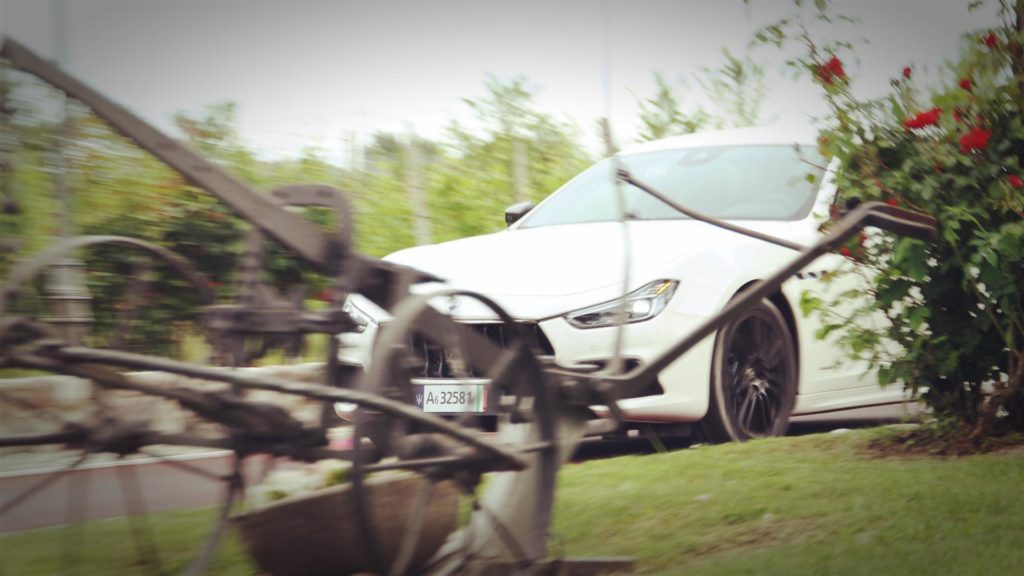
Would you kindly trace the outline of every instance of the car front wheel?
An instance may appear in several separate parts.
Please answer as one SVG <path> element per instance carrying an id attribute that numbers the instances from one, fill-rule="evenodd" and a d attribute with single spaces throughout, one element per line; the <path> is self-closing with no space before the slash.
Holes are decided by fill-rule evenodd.
<path id="1" fill-rule="evenodd" d="M 785 435 L 795 400 L 797 377 L 796 355 L 788 327 L 777 307 L 766 300 L 744 312 L 718 333 L 715 343 L 710 388 L 710 399 L 708 412 L 700 426 L 706 440 L 713 442 L 743 441 L 754 438 Z"/>

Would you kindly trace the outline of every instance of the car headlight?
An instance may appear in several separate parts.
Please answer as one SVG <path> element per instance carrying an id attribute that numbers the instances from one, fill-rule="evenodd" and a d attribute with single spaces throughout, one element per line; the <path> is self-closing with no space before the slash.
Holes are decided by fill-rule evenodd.
<path id="1" fill-rule="evenodd" d="M 653 318 L 663 311 L 674 294 L 679 281 L 671 280 L 656 280 L 641 287 L 626 296 L 625 311 L 625 323 L 641 322 Z M 620 300 L 615 300 L 565 314 L 566 319 L 573 327 L 585 329 L 612 326 L 617 323 Z"/>
<path id="2" fill-rule="evenodd" d="M 349 315 L 356 324 L 356 327 L 352 330 L 357 333 L 363 333 L 368 325 L 376 323 L 371 316 L 359 308 L 352 302 L 352 298 L 348 297 L 343 306 L 343 311 Z"/>

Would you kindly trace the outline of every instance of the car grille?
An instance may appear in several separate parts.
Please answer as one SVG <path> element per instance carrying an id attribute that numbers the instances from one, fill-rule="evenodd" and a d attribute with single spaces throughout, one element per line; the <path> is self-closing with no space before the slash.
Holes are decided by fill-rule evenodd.
<path id="1" fill-rule="evenodd" d="M 410 347 L 414 354 L 411 370 L 413 376 L 424 378 L 459 378 L 452 366 L 452 355 L 443 347 L 414 334 L 410 339 Z M 536 323 L 518 323 L 520 330 L 527 342 L 536 352 L 546 355 L 554 355 L 553 346 Z M 478 331 L 493 343 L 501 347 L 508 347 L 514 337 L 510 332 L 507 325 L 498 323 L 473 323 L 467 325 Z M 463 377 L 478 377 L 483 376 L 467 366 Z"/>

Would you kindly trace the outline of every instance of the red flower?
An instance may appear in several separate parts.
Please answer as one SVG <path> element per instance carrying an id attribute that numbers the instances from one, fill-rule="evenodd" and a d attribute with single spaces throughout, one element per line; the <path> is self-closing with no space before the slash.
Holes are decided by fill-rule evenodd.
<path id="1" fill-rule="evenodd" d="M 816 70 L 816 74 L 826 84 L 830 85 L 837 81 L 846 79 L 845 72 L 841 60 L 837 57 L 833 55 L 826 63 L 818 66 Z"/>
<path id="2" fill-rule="evenodd" d="M 991 131 L 987 129 L 975 126 L 971 128 L 968 132 L 959 139 L 959 144 L 962 152 L 966 154 L 975 151 L 984 150 L 987 146 L 991 135 Z"/>
<path id="3" fill-rule="evenodd" d="M 895 207 L 899 207 L 901 203 L 900 202 L 897 198 L 890 198 L 885 201 L 887 205 Z"/>
<path id="4" fill-rule="evenodd" d="M 1008 176 L 1008 181 L 1011 187 L 1018 189 L 1024 187 L 1024 180 L 1020 176 L 1016 174 L 1011 174 L 1013 175 Z"/>
<path id="5" fill-rule="evenodd" d="M 958 108 L 953 111 L 952 115 L 954 119 L 957 123 L 961 123 L 963 121 L 963 117 L 960 109 Z"/>
<path id="6" fill-rule="evenodd" d="M 332 301 L 334 296 L 334 292 L 333 288 L 324 288 L 315 295 L 314 298 L 319 301 L 328 302 Z"/>
<path id="7" fill-rule="evenodd" d="M 971 91 L 972 87 L 972 82 L 970 78 L 965 78 L 960 80 L 959 85 L 963 90 L 967 91 Z"/>
<path id="8" fill-rule="evenodd" d="M 912 68 L 908 66 L 903 68 L 902 72 L 902 76 L 907 79 L 911 78 L 912 72 Z"/>
<path id="9" fill-rule="evenodd" d="M 919 113 L 913 117 L 905 118 L 903 122 L 906 129 L 918 129 L 933 125 L 937 125 L 939 121 L 939 117 L 941 112 L 940 108 L 936 107 L 928 111 Z"/>
<path id="10" fill-rule="evenodd" d="M 992 48 L 996 46 L 998 42 L 998 38 L 994 32 L 990 32 L 981 39 L 987 47 Z"/>
<path id="11" fill-rule="evenodd" d="M 839 251 L 842 256 L 849 257 L 847 258 L 852 257 L 852 252 L 850 248 L 846 246 L 841 246 L 843 247 L 840 247 Z"/>

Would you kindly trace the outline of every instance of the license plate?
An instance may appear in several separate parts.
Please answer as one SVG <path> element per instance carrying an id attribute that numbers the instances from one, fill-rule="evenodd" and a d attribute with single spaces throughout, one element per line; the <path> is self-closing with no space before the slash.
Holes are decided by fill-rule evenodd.
<path id="1" fill-rule="evenodd" d="M 486 386 L 482 384 L 425 384 L 420 386 L 416 392 L 416 402 L 424 412 L 447 413 L 483 413 L 487 411 L 487 394 Z"/>

